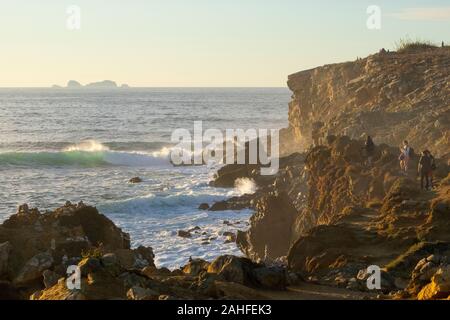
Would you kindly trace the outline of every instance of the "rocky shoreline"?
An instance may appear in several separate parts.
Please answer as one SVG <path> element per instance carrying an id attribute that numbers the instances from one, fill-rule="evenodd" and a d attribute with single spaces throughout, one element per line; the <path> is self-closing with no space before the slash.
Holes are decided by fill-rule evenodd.
<path id="1" fill-rule="evenodd" d="M 0 226 L 0 299 L 65 300 L 127 299 L 140 300 L 183 299 L 260 299 L 265 297 L 255 289 L 283 289 L 287 286 L 288 277 L 285 269 L 277 266 L 267 266 L 242 257 L 224 256 L 219 257 L 210 263 L 200 259 L 193 259 L 180 269 L 174 270 L 156 267 L 153 260 L 154 256 L 152 249 L 147 247 L 130 248 L 130 237 L 94 208 L 81 203 L 75 204 L 67 203 L 62 207 L 50 212 L 41 213 L 36 209 L 30 209 L 25 204 Z M 81 277 L 81 289 L 69 290 L 67 284 L 70 275 L 67 271 L 69 266 L 78 266 Z"/>
<path id="2" fill-rule="evenodd" d="M 54 211 L 42 213 L 25 205 L 0 225 L 0 299 L 61 300 L 112 299 L 151 300 L 181 299 L 274 299 L 273 291 L 284 292 L 283 298 L 297 298 L 291 288 L 314 285 L 356 293 L 351 297 L 390 299 L 450 299 L 450 178 L 448 114 L 450 53 L 446 47 L 417 53 L 380 53 L 355 62 L 326 66 L 298 73 L 289 77 L 289 86 L 294 93 L 289 112 L 289 127 L 281 133 L 282 154 L 279 172 L 273 176 L 260 176 L 260 165 L 228 165 L 221 168 L 211 183 L 213 187 L 232 188 L 239 179 L 249 179 L 258 187 L 255 193 L 210 204 L 201 204 L 198 210 L 216 211 L 250 209 L 254 210 L 247 230 L 224 235 L 226 241 L 235 242 L 246 257 L 222 256 L 210 262 L 194 258 L 177 271 L 155 267 L 152 247 L 130 248 L 130 236 L 90 205 L 68 203 Z M 419 150 L 429 147 L 437 157 L 433 190 L 420 190 L 416 172 L 418 156 L 411 159 L 408 172 L 401 172 L 398 163 L 399 148 L 392 146 L 407 138 Z M 371 163 L 366 160 L 363 137 L 369 133 L 375 134 L 376 147 Z M 74 265 L 80 272 L 81 289 L 69 290 L 67 269 Z M 371 265 L 381 269 L 381 287 L 373 290 L 367 286 Z M 180 241 L 201 230 L 179 230 Z M 137 176 L 129 183 L 139 183 Z"/>
<path id="3" fill-rule="evenodd" d="M 54 211 L 42 213 L 37 209 L 23 205 L 0 226 L 0 282 L 2 298 L 47 300 L 62 299 L 133 299 L 137 300 L 180 299 L 269 299 L 264 290 L 282 290 L 307 283 L 346 289 L 363 294 L 371 294 L 366 285 L 368 265 L 379 265 L 382 271 L 382 289 L 377 291 L 382 299 L 436 299 L 450 296 L 448 288 L 450 267 L 450 172 L 447 164 L 439 160 L 435 174 L 436 188 L 432 191 L 420 191 L 413 170 L 406 177 L 399 172 L 395 148 L 384 145 L 378 146 L 372 166 L 368 166 L 360 150 L 363 142 L 344 137 L 329 136 L 327 145 L 319 146 L 304 154 L 294 154 L 282 159 L 279 173 L 270 180 L 264 178 L 260 180 L 244 165 L 232 165 L 221 170 L 215 181 L 226 181 L 241 178 L 254 178 L 258 185 L 258 191 L 251 195 L 229 199 L 225 203 L 228 208 L 250 207 L 255 209 L 248 231 L 237 233 L 236 243 L 247 257 L 222 256 L 210 262 L 194 258 L 178 271 L 155 267 L 153 249 L 146 247 L 130 248 L 130 237 L 94 208 L 81 203 L 75 204 L 68 203 Z M 81 273 L 81 290 L 67 289 L 67 267 L 77 265 Z"/>

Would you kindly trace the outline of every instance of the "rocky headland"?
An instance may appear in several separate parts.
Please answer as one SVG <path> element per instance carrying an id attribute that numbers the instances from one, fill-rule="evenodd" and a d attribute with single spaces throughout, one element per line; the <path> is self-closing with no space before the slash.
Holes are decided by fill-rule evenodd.
<path id="1" fill-rule="evenodd" d="M 289 107 L 289 133 L 297 144 L 288 143 L 292 147 L 298 145 L 305 149 L 315 141 L 323 140 L 329 135 L 346 135 L 356 140 L 366 134 L 370 134 L 377 142 L 397 146 L 405 139 L 414 143 L 416 150 L 430 149 L 437 156 L 448 160 L 450 156 L 450 135 L 449 131 L 450 119 L 450 47 L 408 50 L 400 52 L 387 52 L 383 50 L 366 58 L 350 62 L 328 65 L 296 73 L 289 76 L 288 85 L 293 93 L 293 97 Z"/>

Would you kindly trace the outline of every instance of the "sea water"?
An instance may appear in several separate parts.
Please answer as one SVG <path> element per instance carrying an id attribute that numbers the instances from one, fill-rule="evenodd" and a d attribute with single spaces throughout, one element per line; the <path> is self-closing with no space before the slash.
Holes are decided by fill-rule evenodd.
<path id="1" fill-rule="evenodd" d="M 256 188 L 251 181 L 240 180 L 234 189 L 213 188 L 208 185 L 213 169 L 205 166 L 175 167 L 170 164 L 168 157 L 171 146 L 171 132 L 179 127 L 193 131 L 194 121 L 203 121 L 204 129 L 266 129 L 286 127 L 290 94 L 287 88 L 171 88 L 97 90 L 37 89 L 0 89 L 0 222 L 15 212 L 18 205 L 26 203 L 43 211 L 54 209 L 67 201 L 84 203 L 95 206 L 131 236 L 133 246 L 144 245 L 154 247 L 157 266 L 176 268 L 186 263 L 190 256 L 211 259 L 223 254 L 241 254 L 234 243 L 226 243 L 222 233 L 226 231 L 246 230 L 251 210 L 212 212 L 197 210 L 201 203 L 211 203 L 237 195 L 254 192 Z M 189 239 L 177 237 L 177 230 L 188 230 L 197 226 L 201 229 Z M 139 184 L 129 184 L 128 179 L 140 176 L 144 181 Z"/>

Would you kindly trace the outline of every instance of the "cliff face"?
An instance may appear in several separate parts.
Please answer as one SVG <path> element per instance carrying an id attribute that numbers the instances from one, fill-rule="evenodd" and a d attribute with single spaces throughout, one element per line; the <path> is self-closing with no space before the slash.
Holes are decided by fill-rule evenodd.
<path id="1" fill-rule="evenodd" d="M 295 141 L 305 148 L 312 144 L 314 139 L 319 140 L 331 134 L 338 135 L 347 135 L 353 138 L 359 138 L 366 133 L 372 135 L 377 143 L 386 143 L 393 146 L 399 145 L 405 139 L 409 141 L 417 151 L 428 148 L 438 156 L 450 158 L 450 47 L 432 49 L 416 53 L 380 53 L 356 61 L 325 66 L 300 72 L 289 76 L 288 85 L 294 94 L 289 109 L 289 125 Z"/>

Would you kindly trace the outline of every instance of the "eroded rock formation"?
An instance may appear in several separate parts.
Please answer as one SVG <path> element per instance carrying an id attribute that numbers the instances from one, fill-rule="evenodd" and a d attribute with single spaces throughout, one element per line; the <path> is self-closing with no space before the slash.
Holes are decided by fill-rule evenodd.
<path id="1" fill-rule="evenodd" d="M 68 204 L 51 212 L 41 213 L 36 209 L 29 209 L 27 205 L 20 206 L 18 212 L 6 220 L 0 227 L 0 299 L 67 300 L 98 300 L 121 299 L 144 300 L 179 299 L 264 299 L 268 298 L 256 290 L 263 288 L 280 290 L 285 288 L 287 279 L 285 269 L 265 266 L 244 258 L 229 256 L 222 256 L 210 263 L 199 259 L 192 260 L 183 268 L 171 271 L 165 268 L 157 268 L 153 262 L 154 256 L 152 249 L 147 247 L 130 248 L 129 236 L 94 208 L 81 203 L 77 205 Z M 80 289 L 69 287 L 67 269 L 76 265 L 80 273 Z"/>
<path id="2" fill-rule="evenodd" d="M 347 135 L 354 139 L 366 134 L 374 136 L 376 142 L 396 146 L 406 139 L 410 141 L 417 150 L 429 149 L 441 158 L 450 159 L 450 48 L 446 47 L 407 53 L 386 52 L 372 55 L 366 58 L 355 61 L 324 66 L 300 72 L 289 76 L 288 85 L 294 94 L 289 109 L 289 125 L 295 141 L 306 148 L 315 140 L 331 135 Z"/>

